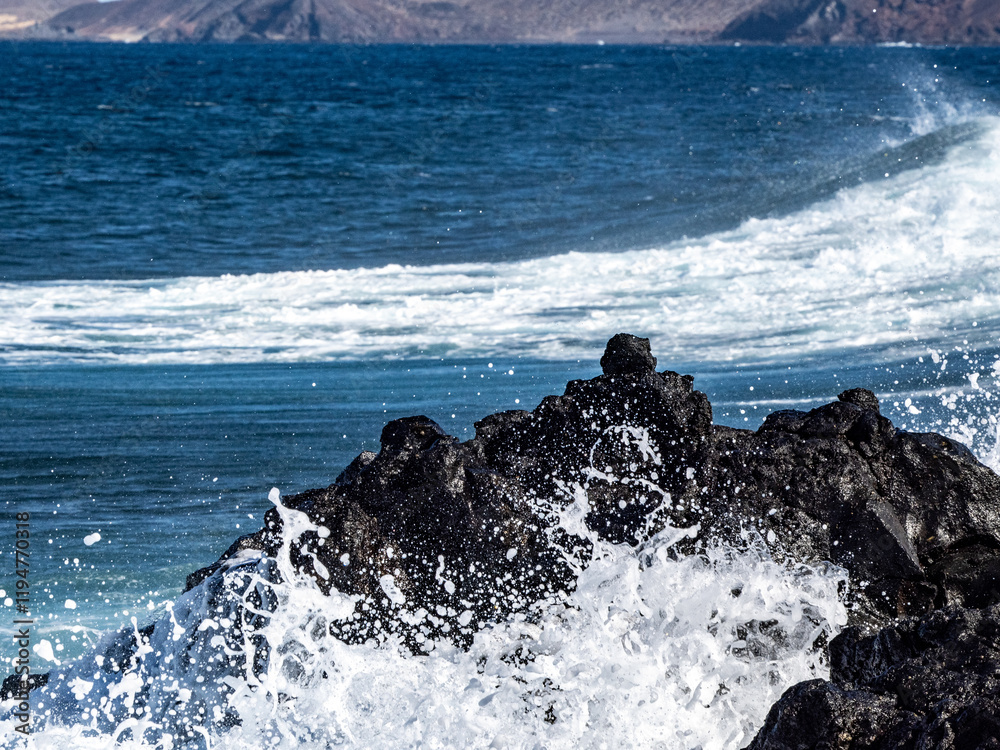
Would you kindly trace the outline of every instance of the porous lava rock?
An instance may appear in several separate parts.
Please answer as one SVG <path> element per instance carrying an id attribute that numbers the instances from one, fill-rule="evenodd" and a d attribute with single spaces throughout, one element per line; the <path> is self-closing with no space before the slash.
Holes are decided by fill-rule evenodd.
<path id="1" fill-rule="evenodd" d="M 900 615 L 919 614 L 944 605 L 973 603 L 980 607 L 1000 600 L 994 581 L 1000 559 L 1000 507 L 996 502 L 1000 480 L 962 445 L 940 435 L 901 432 L 879 414 L 877 401 L 871 392 L 855 389 L 841 393 L 841 399 L 808 412 L 781 411 L 770 414 L 756 432 L 716 427 L 708 495 L 714 533 L 730 537 L 749 521 L 777 540 L 779 548 L 801 560 L 828 560 L 849 570 L 852 579 L 853 621 L 881 625 Z"/>
<path id="2" fill-rule="evenodd" d="M 1000 570 L 1000 479 L 961 445 L 940 435 L 902 432 L 880 414 L 877 396 L 863 388 L 844 391 L 839 400 L 812 410 L 772 412 L 756 432 L 714 425 L 708 398 L 693 388 L 693 378 L 667 370 L 658 373 L 648 340 L 621 333 L 610 339 L 598 378 L 570 382 L 562 396 L 548 396 L 532 411 L 507 411 L 476 422 L 476 437 L 462 444 L 425 416 L 397 420 L 384 427 L 380 452 L 361 453 L 332 485 L 285 499 L 287 506 L 304 512 L 328 534 L 307 533 L 292 560 L 326 587 L 359 597 L 357 618 L 335 627 L 340 638 L 367 639 L 386 629 L 420 640 L 444 635 L 462 642 L 477 628 L 574 586 L 570 559 L 585 563 L 588 545 L 555 529 L 553 517 L 574 501 L 586 502 L 588 528 L 607 541 L 636 545 L 665 526 L 698 527 L 699 535 L 683 551 L 692 553 L 716 539 L 742 545 L 752 536 L 764 538 L 775 554 L 809 562 L 830 561 L 851 572 L 851 622 L 876 629 L 900 616 L 921 614 L 946 605 L 990 606 L 1000 600 L 994 577 Z M 273 509 L 261 530 L 235 542 L 219 562 L 188 577 L 192 587 L 241 549 L 276 553 L 282 521 Z M 399 615 L 409 607 L 439 613 L 414 630 Z M 318 560 L 330 575 L 320 576 L 313 561 Z"/>
<path id="3" fill-rule="evenodd" d="M 356 619 L 333 626 L 337 636 L 350 640 L 364 640 L 395 631 L 412 645 L 444 635 L 462 643 L 476 628 L 573 587 L 573 577 L 567 555 L 586 558 L 587 545 L 557 535 L 550 518 L 582 492 L 589 503 L 588 523 L 606 539 L 635 544 L 668 519 L 694 524 L 699 491 L 707 482 L 701 471 L 710 464 L 712 417 L 707 397 L 692 388 L 693 378 L 670 372 L 657 373 L 647 340 L 618 335 L 603 358 L 605 373 L 593 380 L 569 382 L 564 395 L 547 397 L 534 411 L 512 411 L 491 415 L 476 424 L 476 437 L 461 444 L 424 415 L 392 421 L 383 430 L 379 453 L 362 452 L 331 486 L 286 498 L 284 502 L 330 532 L 325 538 L 309 532 L 293 550 L 293 563 L 315 576 L 322 586 L 360 597 Z M 236 541 L 218 562 L 189 576 L 190 589 L 240 550 L 257 549 L 273 556 L 280 542 L 281 514 L 271 509 L 261 530 Z M 418 609 L 436 613 L 412 626 L 401 613 Z M 317 559 L 330 575 L 320 576 L 313 561 Z M 392 576 L 393 595 L 386 592 L 386 576 Z"/>
<path id="4" fill-rule="evenodd" d="M 794 685 L 770 710 L 764 726 L 746 750 L 887 750 L 899 748 L 935 748 L 941 750 L 981 750 L 1000 747 L 1000 606 L 979 609 L 954 607 L 935 611 L 920 618 L 905 618 L 874 635 L 865 635 L 857 626 L 846 629 L 830 643 L 831 681 L 815 680 Z"/>

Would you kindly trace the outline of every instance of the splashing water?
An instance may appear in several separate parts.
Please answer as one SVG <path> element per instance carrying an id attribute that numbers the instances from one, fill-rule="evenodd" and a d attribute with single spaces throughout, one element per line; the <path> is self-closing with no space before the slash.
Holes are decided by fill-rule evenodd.
<path id="1" fill-rule="evenodd" d="M 556 526 L 593 546 L 588 566 L 579 566 L 576 590 L 479 632 L 467 651 L 446 643 L 433 644 L 428 655 L 415 657 L 392 638 L 381 644 L 349 645 L 329 636 L 330 623 L 352 615 L 358 598 L 321 592 L 315 580 L 296 571 L 289 558 L 304 532 L 321 530 L 303 513 L 282 506 L 277 489 L 270 493 L 284 524 L 282 546 L 274 559 L 248 550 L 234 557 L 199 586 L 180 597 L 151 628 L 132 627 L 106 636 L 90 654 L 53 672 L 48 688 L 32 693 L 37 748 L 174 748 L 491 747 L 594 747 L 735 748 L 747 743 L 782 690 L 797 682 L 827 675 L 823 646 L 847 621 L 840 597 L 847 583 L 845 572 L 827 565 L 778 564 L 753 537 L 743 551 L 712 544 L 702 555 L 678 556 L 674 545 L 698 530 L 667 527 L 638 548 L 604 542 L 586 528 L 586 490 L 577 484 L 564 489 L 574 500 L 559 511 Z M 15 736 L 9 719 L 0 730 L 5 743 Z"/>
<path id="2" fill-rule="evenodd" d="M 924 354 L 892 368 L 893 374 L 902 376 L 905 367 L 906 379 L 878 393 L 885 413 L 900 429 L 921 432 L 935 432 L 962 443 L 972 451 L 978 460 L 995 472 L 1000 471 L 1000 349 L 994 343 L 979 347 L 966 339 L 949 347 L 929 347 Z"/>

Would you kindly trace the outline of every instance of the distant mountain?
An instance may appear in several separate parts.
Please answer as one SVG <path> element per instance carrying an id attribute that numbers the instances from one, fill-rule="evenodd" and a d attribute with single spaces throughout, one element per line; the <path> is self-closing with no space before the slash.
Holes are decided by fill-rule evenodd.
<path id="1" fill-rule="evenodd" d="M 89 39 L 168 41 L 472 42 L 593 42 L 601 39 L 619 42 L 712 41 L 728 24 L 760 4 L 760 0 L 506 0 L 218 0 L 121 0 L 111 3 L 84 3 L 50 18 L 47 27 L 51 33 Z"/>
<path id="2" fill-rule="evenodd" d="M 935 44 L 1000 45 L 1000 0 L 120 0 L 107 3 L 90 2 L 59 11 L 44 24 L 22 31 L 26 35 L 98 40 L 177 42 L 224 41 L 476 43 L 542 42 L 697 43 L 731 42 L 821 44 L 857 44 L 899 42 Z M 27 3 L 31 0 L 0 0 L 4 3 Z"/>
<path id="3" fill-rule="evenodd" d="M 0 0 L 0 35 L 18 33 L 50 18 L 64 10 L 77 4 L 80 0 Z"/>
<path id="4" fill-rule="evenodd" d="M 720 39 L 762 42 L 812 44 L 920 43 L 975 46 L 1000 44 L 1000 0 L 765 0 L 732 21 L 720 35 Z"/>

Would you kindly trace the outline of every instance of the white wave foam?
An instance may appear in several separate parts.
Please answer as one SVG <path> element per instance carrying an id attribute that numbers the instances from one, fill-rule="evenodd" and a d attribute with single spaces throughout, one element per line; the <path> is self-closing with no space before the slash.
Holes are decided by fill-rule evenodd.
<path id="1" fill-rule="evenodd" d="M 596 553 L 566 601 L 542 610 L 538 619 L 521 616 L 478 634 L 468 652 L 442 643 L 427 656 L 413 657 L 394 645 L 348 645 L 326 635 L 329 622 L 354 611 L 351 599 L 322 595 L 312 579 L 298 575 L 288 560 L 291 545 L 313 526 L 303 514 L 278 505 L 289 534 L 277 560 L 240 558 L 180 599 L 145 641 L 135 626 L 108 636 L 94 652 L 55 673 L 35 707 L 35 748 L 211 748 L 454 747 L 483 748 L 700 748 L 704 750 L 743 747 L 761 724 L 769 707 L 791 683 L 827 675 L 821 644 L 847 622 L 839 594 L 847 579 L 840 569 L 775 563 L 759 545 L 746 551 L 714 547 L 704 556 L 675 557 L 670 548 L 687 532 L 668 528 L 640 550 L 603 543 L 587 532 Z M 576 501 L 563 513 L 566 530 L 581 530 L 587 493 L 576 487 Z M 109 661 L 123 662 L 132 638 L 139 639 L 138 664 L 118 672 Z M 11 720 L 0 723 L 0 740 L 13 737 Z M 258 664 L 245 679 L 239 675 L 238 664 Z M 263 615 L 252 632 L 248 610 Z"/>
<path id="2" fill-rule="evenodd" d="M 782 218 L 749 220 L 737 229 L 663 247 L 619 253 L 573 253 L 519 262 L 408 266 L 131 282 L 104 281 L 3 284 L 0 288 L 0 360 L 7 364 L 70 361 L 137 363 L 199 363 L 518 354 L 555 359 L 593 358 L 611 333 L 625 329 L 651 336 L 664 361 L 745 363 L 823 355 L 842 350 L 901 348 L 957 337 L 982 339 L 1000 329 L 1000 126 L 993 117 L 978 139 L 954 146 L 946 161 L 844 190 L 831 198 Z"/>

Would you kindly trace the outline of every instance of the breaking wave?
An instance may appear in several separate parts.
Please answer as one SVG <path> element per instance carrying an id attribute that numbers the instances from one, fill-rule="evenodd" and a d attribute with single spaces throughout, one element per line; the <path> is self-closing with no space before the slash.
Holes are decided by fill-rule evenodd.
<path id="1" fill-rule="evenodd" d="M 881 163 L 897 163 L 900 171 L 881 173 L 784 216 L 747 220 L 736 229 L 663 246 L 618 253 L 572 253 L 516 262 L 407 266 L 140 281 L 0 283 L 0 364 L 76 362 L 143 363 L 211 363 L 518 354 L 547 359 L 593 358 L 611 331 L 634 330 L 650 336 L 671 361 L 751 364 L 861 351 L 906 353 L 956 339 L 992 340 L 1000 327 L 1000 118 L 986 117 L 959 127 L 942 127 L 881 155 Z M 907 160 L 920 158 L 921 149 L 946 155 L 931 165 L 905 170 Z"/>
<path id="2" fill-rule="evenodd" d="M 286 529 L 282 548 L 274 559 L 246 551 L 168 607 L 152 628 L 133 625 L 106 636 L 90 653 L 53 671 L 48 687 L 32 694 L 33 743 L 36 748 L 319 748 L 349 747 L 590 748 L 735 748 L 749 742 L 773 702 L 793 683 L 828 675 L 823 646 L 846 622 L 844 571 L 828 565 L 811 566 L 773 560 L 759 540 L 741 550 L 710 545 L 704 555 L 678 556 L 673 546 L 698 530 L 666 528 L 639 549 L 605 543 L 585 529 L 586 492 L 577 487 L 558 525 L 568 532 L 587 535 L 595 550 L 573 593 L 480 631 L 467 651 L 439 641 L 425 656 L 410 655 L 398 640 L 350 645 L 329 636 L 330 623 L 354 613 L 356 597 L 323 594 L 314 580 L 294 570 L 288 553 L 306 531 L 321 531 L 302 513 L 282 506 L 277 489 L 270 493 Z M 14 743 L 13 720 L 0 723 L 0 740 Z M 419 608 L 402 614 L 418 623 L 435 615 Z M 387 597 L 399 597 L 390 584 L 382 584 Z"/>

